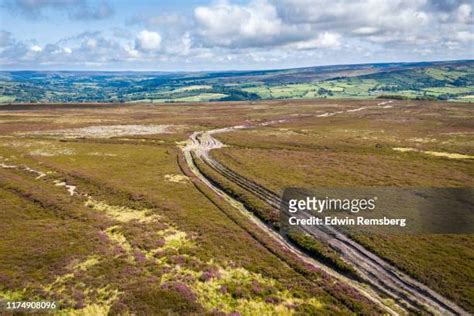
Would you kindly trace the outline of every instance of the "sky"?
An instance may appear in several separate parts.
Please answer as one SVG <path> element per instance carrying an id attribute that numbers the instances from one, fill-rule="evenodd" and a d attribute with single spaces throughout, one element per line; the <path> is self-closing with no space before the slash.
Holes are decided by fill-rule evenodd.
<path id="1" fill-rule="evenodd" d="M 155 0 L 0 0 L 0 70 L 86 70 L 181 71 L 266 69 L 361 63 L 474 59 L 474 2 L 462 0 L 280 0 L 218 1 L 193 0 L 187 1 Z"/>

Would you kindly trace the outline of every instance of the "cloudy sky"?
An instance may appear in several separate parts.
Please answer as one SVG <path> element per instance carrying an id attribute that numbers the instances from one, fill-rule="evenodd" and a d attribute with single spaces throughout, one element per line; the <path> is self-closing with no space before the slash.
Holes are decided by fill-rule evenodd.
<path id="1" fill-rule="evenodd" d="M 462 0 L 287 0 L 214 1 L 194 0 L 187 1 L 165 0 L 161 1 L 143 0 L 0 0 L 0 69 L 89 70 L 152 70 L 161 71 L 286 68 L 319 65 L 375 62 L 474 59 L 474 23 L 473 2 Z"/>

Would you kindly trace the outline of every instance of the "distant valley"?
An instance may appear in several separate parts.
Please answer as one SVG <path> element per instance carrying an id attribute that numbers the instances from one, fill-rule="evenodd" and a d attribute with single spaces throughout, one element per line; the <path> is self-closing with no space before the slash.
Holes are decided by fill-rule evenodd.
<path id="1" fill-rule="evenodd" d="M 339 98 L 358 99 L 374 98 L 415 99 L 474 102 L 474 61 L 470 60 L 437 62 L 368 64 L 324 66 L 279 70 L 210 72 L 110 72 L 38 71 L 0 71 L 0 103 L 17 103 L 46 102 L 50 103 L 79 102 L 95 102 L 120 103 L 141 102 L 162 103 L 187 102 L 232 101 L 283 99 L 335 99 Z"/>

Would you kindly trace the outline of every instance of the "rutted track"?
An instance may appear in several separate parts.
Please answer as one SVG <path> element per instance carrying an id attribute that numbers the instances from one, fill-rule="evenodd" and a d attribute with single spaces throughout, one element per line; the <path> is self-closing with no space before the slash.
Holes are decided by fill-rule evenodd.
<path id="1" fill-rule="evenodd" d="M 311 235 L 328 243 L 331 247 L 339 252 L 343 258 L 351 264 L 367 282 L 372 284 L 377 290 L 395 299 L 408 308 L 416 310 L 425 309 L 434 313 L 439 312 L 446 313 L 448 312 L 461 314 L 463 311 L 456 306 L 428 288 L 405 274 L 400 272 L 394 267 L 335 229 L 327 226 L 316 227 L 312 226 L 306 227 L 307 226 L 300 227 Z M 201 157 L 205 162 L 229 180 L 255 195 L 266 202 L 273 207 L 278 209 L 281 203 L 281 199 L 278 195 L 259 185 L 237 174 L 206 155 Z M 308 218 L 310 214 L 302 214 L 300 218 Z M 422 296 L 413 294 L 413 292 L 421 292 Z"/>
<path id="2" fill-rule="evenodd" d="M 186 163 L 191 171 L 206 185 L 218 195 L 225 199 L 228 203 L 239 211 L 245 216 L 254 224 L 285 249 L 303 262 L 321 270 L 340 281 L 353 287 L 361 294 L 386 311 L 389 315 L 399 315 L 401 310 L 404 313 L 403 307 L 396 305 L 394 308 L 386 305 L 378 293 L 353 280 L 346 277 L 320 263 L 313 258 L 305 254 L 286 240 L 285 238 L 265 224 L 251 212 L 245 208 L 243 204 L 233 198 L 225 192 L 216 186 L 202 174 L 195 164 L 192 153 L 197 154 L 192 148 L 191 142 L 183 150 Z M 193 136 L 198 136 L 196 132 Z"/>
<path id="3" fill-rule="evenodd" d="M 318 226 L 302 227 L 306 232 L 318 239 L 326 242 L 340 254 L 342 258 L 353 266 L 372 290 L 366 290 L 359 284 L 340 275 L 327 267 L 323 268 L 326 272 L 355 287 L 363 294 L 380 305 L 382 304 L 382 300 L 375 292 L 381 293 L 393 299 L 402 309 L 445 315 L 468 315 L 468 313 L 455 304 L 399 270 L 334 228 Z M 296 255 L 321 269 L 322 265 L 295 248 L 276 231 L 270 228 L 249 212 L 243 206 L 213 184 L 200 173 L 194 163 L 192 153 L 220 174 L 235 184 L 253 194 L 273 207 L 279 209 L 281 200 L 279 195 L 248 179 L 231 170 L 208 155 L 210 150 L 223 147 L 222 143 L 213 137 L 213 134 L 254 127 L 252 126 L 237 126 L 233 127 L 193 133 L 188 144 L 184 149 L 186 161 L 191 169 L 203 182 L 220 195 L 224 196 L 229 201 L 236 202 L 235 206 L 246 213 L 252 221 Z M 283 120 L 266 122 L 258 125 L 263 126 L 281 122 Z M 342 112 L 320 114 L 318 117 L 331 116 Z M 355 112 L 366 108 L 344 111 L 346 112 Z M 391 309 L 385 307 L 389 313 L 397 313 Z M 310 216 L 307 214 L 300 214 L 303 218 Z"/>

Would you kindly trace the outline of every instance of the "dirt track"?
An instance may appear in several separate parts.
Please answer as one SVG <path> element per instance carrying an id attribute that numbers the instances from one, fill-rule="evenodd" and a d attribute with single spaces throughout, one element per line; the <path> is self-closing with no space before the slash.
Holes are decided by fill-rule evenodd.
<path id="1" fill-rule="evenodd" d="M 320 263 L 297 249 L 276 231 L 268 227 L 242 205 L 212 183 L 199 171 L 194 162 L 192 153 L 216 171 L 236 185 L 250 192 L 273 207 L 279 209 L 281 200 L 279 195 L 244 177 L 231 170 L 209 156 L 209 151 L 225 146 L 213 136 L 213 134 L 255 127 L 250 125 L 232 127 L 207 131 L 196 132 L 191 135 L 188 144 L 183 149 L 187 164 L 196 176 L 215 192 L 224 198 L 243 213 L 270 236 L 301 259 L 321 269 L 340 280 L 352 286 L 364 295 L 384 308 L 389 314 L 398 314 L 400 310 L 424 312 L 438 315 L 468 315 L 468 313 L 455 304 L 399 270 L 342 233 L 333 228 L 318 226 L 303 227 L 306 232 L 318 239 L 326 242 L 341 255 L 343 259 L 354 267 L 369 288 L 357 282 L 347 278 Z M 369 108 L 365 107 L 339 112 L 326 113 L 318 117 L 325 117 L 343 113 L 358 112 Z M 396 308 L 387 307 L 379 294 L 392 298 L 397 304 Z M 261 123 L 259 126 L 263 126 L 283 122 L 284 120 Z M 383 107 L 388 102 L 382 102 L 377 105 Z M 310 215 L 302 213 L 303 218 Z"/>

